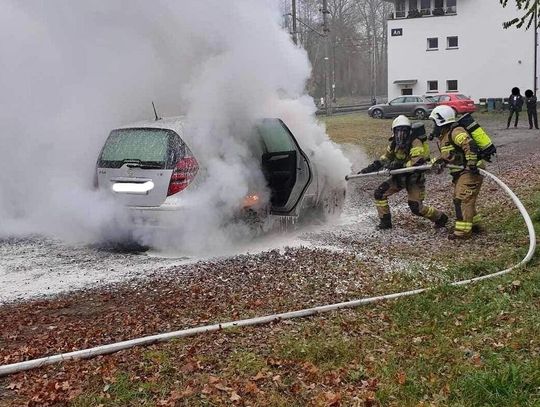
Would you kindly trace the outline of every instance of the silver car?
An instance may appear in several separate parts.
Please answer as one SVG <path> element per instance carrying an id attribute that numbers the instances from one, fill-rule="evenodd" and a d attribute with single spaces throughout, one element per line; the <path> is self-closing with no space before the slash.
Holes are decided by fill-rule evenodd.
<path id="1" fill-rule="evenodd" d="M 437 104 L 435 100 L 428 96 L 409 95 L 407 96 L 400 96 L 384 104 L 377 104 L 369 108 L 368 111 L 369 116 L 380 119 L 390 117 L 395 117 L 399 115 L 406 115 L 421 120 L 426 119 Z"/>
<path id="2" fill-rule="evenodd" d="M 128 208 L 132 221 L 135 225 L 156 228 L 165 227 L 175 220 L 174 211 L 187 209 L 183 197 L 199 184 L 198 180 L 204 163 L 199 161 L 190 141 L 190 135 L 185 132 L 184 118 L 167 118 L 126 126 L 112 130 L 104 145 L 97 161 L 95 186 L 112 194 Z M 271 195 L 269 204 L 262 208 L 257 205 L 259 198 L 256 191 L 251 193 L 239 204 L 239 215 L 251 218 L 268 216 L 286 218 L 288 224 L 313 214 L 320 218 L 340 213 L 345 197 L 345 188 L 332 188 L 300 146 L 292 133 L 281 119 L 269 118 L 260 121 L 255 127 L 253 140 L 257 141 L 255 149 L 260 158 L 260 167 L 266 179 Z"/>

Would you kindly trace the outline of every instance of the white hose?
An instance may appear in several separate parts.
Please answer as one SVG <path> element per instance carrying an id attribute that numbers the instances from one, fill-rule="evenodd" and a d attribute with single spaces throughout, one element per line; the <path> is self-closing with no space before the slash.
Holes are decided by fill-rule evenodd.
<path id="1" fill-rule="evenodd" d="M 202 333 L 214 332 L 223 329 L 264 324 L 276 321 L 308 316 L 320 313 L 347 308 L 351 308 L 367 304 L 414 295 L 428 290 L 430 288 L 421 288 L 413 290 L 343 302 L 283 313 L 204 326 L 148 336 L 86 349 L 0 366 L 0 377 L 68 360 L 90 358 L 100 355 L 109 354 L 137 346 L 145 346 L 173 339 L 191 336 Z M 513 192 L 499 179 L 487 171 L 480 170 L 482 174 L 491 178 L 509 195 L 518 208 L 526 223 L 530 241 L 528 254 L 517 264 L 504 270 L 483 276 L 451 283 L 452 286 L 466 285 L 473 282 L 491 278 L 505 274 L 527 263 L 533 256 L 536 245 L 536 238 L 533 224 L 524 206 Z M 351 179 L 369 176 L 401 174 L 419 170 L 427 170 L 432 167 L 428 165 L 420 167 L 408 168 L 391 171 L 380 171 L 375 173 L 350 175 L 346 179 Z"/>

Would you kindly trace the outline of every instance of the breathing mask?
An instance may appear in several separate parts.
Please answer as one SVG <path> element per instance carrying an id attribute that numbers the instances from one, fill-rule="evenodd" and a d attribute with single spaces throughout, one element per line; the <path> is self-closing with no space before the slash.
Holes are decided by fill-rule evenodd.
<path id="1" fill-rule="evenodd" d="M 396 149 L 407 150 L 409 149 L 412 141 L 411 138 L 411 126 L 398 126 L 393 129 L 393 133 L 395 145 Z"/>

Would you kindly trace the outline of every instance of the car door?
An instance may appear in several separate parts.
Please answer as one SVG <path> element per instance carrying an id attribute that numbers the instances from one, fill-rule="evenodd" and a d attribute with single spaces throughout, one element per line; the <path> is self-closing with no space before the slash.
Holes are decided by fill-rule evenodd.
<path id="1" fill-rule="evenodd" d="M 405 98 L 406 97 L 398 97 L 389 102 L 388 107 L 388 111 L 384 113 L 388 113 L 390 115 L 397 115 L 402 114 L 404 108 Z"/>
<path id="2" fill-rule="evenodd" d="M 405 98 L 404 108 L 402 114 L 409 116 L 413 116 L 416 109 L 421 102 L 420 98 L 413 96 L 409 96 Z"/>
<path id="3" fill-rule="evenodd" d="M 271 213 L 282 215 L 292 215 L 303 197 L 313 178 L 312 168 L 308 158 L 287 126 L 279 119 L 264 119 L 257 126 L 257 130 L 262 146 L 261 166 L 271 193 Z"/>

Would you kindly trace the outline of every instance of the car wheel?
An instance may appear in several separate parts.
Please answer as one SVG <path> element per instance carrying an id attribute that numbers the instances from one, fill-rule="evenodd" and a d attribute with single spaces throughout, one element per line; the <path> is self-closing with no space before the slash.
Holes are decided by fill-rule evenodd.
<path id="1" fill-rule="evenodd" d="M 378 119 L 383 119 L 384 117 L 383 111 L 380 109 L 374 109 L 372 113 L 372 117 Z"/>
<path id="2" fill-rule="evenodd" d="M 415 118 L 419 120 L 423 120 L 426 119 L 427 115 L 426 111 L 422 109 L 417 109 L 414 113 Z"/>

